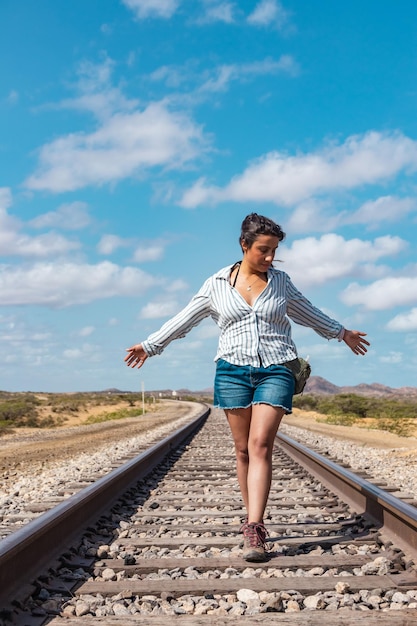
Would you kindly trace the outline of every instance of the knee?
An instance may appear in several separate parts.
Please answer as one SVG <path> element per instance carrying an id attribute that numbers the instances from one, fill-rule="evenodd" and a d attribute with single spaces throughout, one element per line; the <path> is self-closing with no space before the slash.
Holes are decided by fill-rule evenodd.
<path id="1" fill-rule="evenodd" d="M 249 458 L 249 454 L 248 447 L 246 446 L 235 446 L 236 456 L 237 460 L 240 462 L 244 463 L 248 463 Z"/>
<path id="2" fill-rule="evenodd" d="M 272 448 L 268 441 L 261 439 L 256 439 L 250 443 L 250 456 L 252 456 L 264 459 L 268 459 L 272 454 Z"/>

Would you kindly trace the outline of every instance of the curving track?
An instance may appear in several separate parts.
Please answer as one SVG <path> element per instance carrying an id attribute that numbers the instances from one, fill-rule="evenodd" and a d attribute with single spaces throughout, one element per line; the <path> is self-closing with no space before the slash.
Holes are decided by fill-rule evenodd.
<path id="1" fill-rule="evenodd" d="M 128 626 L 132 624 L 165 624 L 170 619 L 191 625 L 275 622 L 286 624 L 349 626 L 366 610 L 366 625 L 417 624 L 417 608 L 402 609 L 394 599 L 414 591 L 417 604 L 417 580 L 414 562 L 417 532 L 417 509 L 374 486 L 281 435 L 278 439 L 274 455 L 274 477 L 266 522 L 270 535 L 270 560 L 262 565 L 243 562 L 239 545 L 242 505 L 235 476 L 233 447 L 222 412 L 202 408 L 198 421 L 176 432 L 173 440 L 165 440 L 39 518 L 0 543 L 0 593 L 4 624 L 70 626 Z"/>

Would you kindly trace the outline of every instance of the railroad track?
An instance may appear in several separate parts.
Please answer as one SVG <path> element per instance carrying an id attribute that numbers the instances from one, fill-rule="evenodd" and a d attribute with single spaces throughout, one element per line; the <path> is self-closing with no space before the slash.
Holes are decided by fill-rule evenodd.
<path id="1" fill-rule="evenodd" d="M 274 478 L 265 522 L 269 533 L 269 561 L 249 564 L 241 559 L 240 537 L 242 505 L 234 469 L 234 450 L 222 411 L 203 409 L 196 422 L 177 431 L 172 439 L 162 442 L 32 522 L 0 543 L 0 601 L 3 623 L 21 626 L 93 626 L 166 625 L 167 619 L 182 620 L 181 624 L 196 625 L 277 622 L 284 624 L 351 626 L 364 611 L 367 625 L 417 625 L 417 582 L 416 567 L 417 509 L 328 460 L 281 435 L 274 450 Z"/>
<path id="2" fill-rule="evenodd" d="M 26 481 L 19 476 L 19 472 L 15 470 L 17 484 L 9 485 L 13 481 L 11 469 L 0 479 L 0 483 L 4 480 L 5 489 L 0 498 L 7 506 L 0 506 L 0 540 L 23 527 L 43 513 L 63 502 L 73 495 L 95 482 L 123 463 L 134 458 L 173 431 L 192 420 L 201 408 L 200 404 L 183 401 L 170 401 L 164 400 L 161 415 L 159 411 L 155 413 L 150 412 L 136 420 L 135 425 L 130 417 L 129 424 L 133 427 L 128 436 L 125 424 L 117 429 L 118 421 L 113 421 L 107 432 L 112 434 L 114 446 L 107 440 L 109 447 L 107 455 L 104 451 L 107 442 L 96 438 L 101 429 L 92 426 L 82 429 L 82 438 L 88 441 L 88 454 L 82 441 L 80 451 L 72 443 L 72 456 L 68 458 L 68 450 L 64 453 L 69 460 L 65 474 L 62 467 L 57 466 L 57 474 L 53 473 L 54 460 L 45 472 L 39 469 L 39 462 L 35 461 L 34 471 L 32 475 L 30 492 Z M 43 439 L 34 444 L 42 450 L 48 450 L 48 442 L 54 437 L 47 437 L 45 448 Z M 80 438 L 80 428 L 61 430 L 61 443 L 62 432 L 69 433 L 70 442 L 75 430 Z M 20 455 L 19 441 L 13 447 L 15 458 Z M 57 450 L 62 446 L 57 436 Z M 24 473 L 28 475 L 26 467 Z"/>

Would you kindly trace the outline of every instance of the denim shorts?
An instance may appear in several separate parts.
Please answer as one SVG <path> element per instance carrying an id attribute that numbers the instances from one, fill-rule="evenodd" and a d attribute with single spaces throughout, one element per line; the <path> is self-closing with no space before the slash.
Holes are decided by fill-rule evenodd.
<path id="1" fill-rule="evenodd" d="M 292 400 L 295 384 L 293 375 L 289 369 L 282 365 L 272 365 L 268 367 L 236 366 L 220 358 L 217 362 L 214 389 L 214 407 L 224 409 L 246 408 L 254 404 L 267 404 L 285 409 L 286 413 L 292 413 Z"/>

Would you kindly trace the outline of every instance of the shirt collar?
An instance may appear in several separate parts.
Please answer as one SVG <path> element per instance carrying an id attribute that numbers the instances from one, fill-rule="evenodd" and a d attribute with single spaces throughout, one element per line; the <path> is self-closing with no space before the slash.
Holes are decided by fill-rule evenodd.
<path id="1" fill-rule="evenodd" d="M 236 263 L 233 264 L 225 267 L 220 270 L 215 274 L 215 278 L 217 279 L 229 281 L 231 271 L 235 264 Z M 270 267 L 267 272 L 268 283 L 272 276 L 273 272 L 278 270 L 274 269 L 276 268 Z"/>

